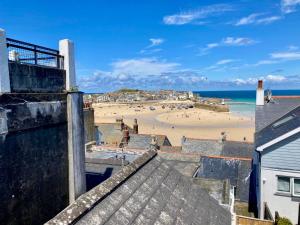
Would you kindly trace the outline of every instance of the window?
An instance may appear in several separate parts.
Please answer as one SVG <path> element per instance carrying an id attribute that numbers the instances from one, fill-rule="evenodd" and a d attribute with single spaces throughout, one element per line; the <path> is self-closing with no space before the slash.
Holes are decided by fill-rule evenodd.
<path id="1" fill-rule="evenodd" d="M 294 178 L 294 184 L 293 191 L 294 189 L 293 194 L 293 195 L 298 196 L 300 196 L 300 178 Z"/>
<path id="2" fill-rule="evenodd" d="M 288 177 L 278 176 L 277 190 L 281 192 L 290 192 L 290 178 Z"/>
<path id="3" fill-rule="evenodd" d="M 293 119 L 294 117 L 294 115 L 292 115 L 287 117 L 286 117 L 278 121 L 273 124 L 273 128 L 276 128 Z"/>

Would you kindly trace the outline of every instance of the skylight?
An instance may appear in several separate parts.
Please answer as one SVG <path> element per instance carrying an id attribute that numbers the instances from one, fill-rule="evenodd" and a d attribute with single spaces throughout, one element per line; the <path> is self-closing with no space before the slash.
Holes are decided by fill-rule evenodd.
<path id="1" fill-rule="evenodd" d="M 273 128 L 276 128 L 293 119 L 294 117 L 294 115 L 289 115 L 291 116 L 288 116 L 278 121 L 273 124 Z"/>

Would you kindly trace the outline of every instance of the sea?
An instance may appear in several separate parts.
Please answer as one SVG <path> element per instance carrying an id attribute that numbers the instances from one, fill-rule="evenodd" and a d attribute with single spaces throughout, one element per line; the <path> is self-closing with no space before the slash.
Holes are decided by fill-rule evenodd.
<path id="1" fill-rule="evenodd" d="M 255 114 L 255 110 L 256 92 L 255 90 L 241 90 L 237 91 L 194 91 L 194 95 L 195 93 L 201 97 L 205 97 L 220 98 L 224 99 L 226 104 L 228 104 L 231 113 L 242 116 L 246 116 L 249 117 L 254 118 Z M 300 90 L 272 90 L 272 95 L 275 96 L 294 96 L 296 95 L 300 96 Z"/>

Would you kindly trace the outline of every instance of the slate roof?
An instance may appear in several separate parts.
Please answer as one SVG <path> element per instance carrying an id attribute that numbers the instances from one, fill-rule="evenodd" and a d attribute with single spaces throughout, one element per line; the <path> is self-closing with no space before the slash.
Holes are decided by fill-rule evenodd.
<path id="1" fill-rule="evenodd" d="M 264 106 L 256 106 L 255 117 L 255 121 L 256 132 L 258 132 L 283 116 L 300 105 L 300 100 L 296 98 L 281 98 L 279 99 L 275 98 L 273 103 L 265 103 Z"/>
<path id="2" fill-rule="evenodd" d="M 50 221 L 46 223 L 47 225 L 60 224 L 96 225 L 109 224 L 115 225 L 122 224 L 122 225 L 129 224 L 146 225 L 155 224 L 159 225 L 178 224 L 187 225 L 191 224 L 198 225 L 231 225 L 231 215 L 230 211 L 220 204 L 198 185 L 192 183 L 192 179 L 183 175 L 174 168 L 175 162 L 168 162 L 156 155 L 155 151 L 149 151 L 132 163 L 125 167 L 112 177 L 80 197 L 72 204 Z"/>
<path id="3" fill-rule="evenodd" d="M 220 155 L 220 153 L 222 150 L 223 145 L 221 141 L 217 140 L 198 139 L 190 138 L 183 137 L 182 144 L 182 151 L 185 152 L 191 153 L 192 152 L 199 153 L 205 155 Z"/>
<path id="4" fill-rule="evenodd" d="M 256 143 L 256 147 L 258 147 L 269 142 L 270 141 L 275 139 L 289 132 L 290 131 L 300 127 L 300 106 L 292 110 L 275 121 L 263 129 L 256 133 L 255 138 Z M 288 116 L 293 116 L 294 118 L 288 121 L 277 127 L 272 126 L 277 122 L 280 121 L 285 118 L 290 117 Z"/>
<path id="5" fill-rule="evenodd" d="M 128 148 L 139 149 L 143 149 L 147 150 L 151 147 L 150 146 L 152 140 L 152 136 L 147 134 L 130 134 L 130 136 L 129 141 L 127 146 Z M 165 146 L 163 145 L 170 146 L 171 146 L 170 142 L 168 139 L 166 135 L 155 135 L 157 141 L 157 145 L 160 146 Z"/>
<path id="6" fill-rule="evenodd" d="M 121 124 L 119 123 L 97 123 L 96 126 L 99 132 L 102 134 L 100 142 L 104 142 L 104 144 L 113 145 L 117 145 L 118 147 L 121 142 L 123 137 L 123 133 L 121 130 Z M 125 124 L 126 127 L 128 128 L 129 132 L 133 132 L 132 128 L 131 128 Z"/>
<path id="7" fill-rule="evenodd" d="M 223 147 L 222 151 L 220 155 L 222 156 L 231 157 L 248 158 L 252 158 L 252 156 L 254 149 L 254 144 L 252 143 L 246 142 L 230 141 L 226 141 L 224 142 L 223 143 Z"/>
<path id="8" fill-rule="evenodd" d="M 252 154 L 254 149 L 254 147 L 253 143 L 244 142 L 232 141 L 225 141 L 213 140 L 201 139 L 185 138 L 183 142 L 182 143 L 182 152 L 191 153 L 200 153 L 198 154 L 203 155 L 226 156 L 231 157 L 248 158 L 252 158 Z"/>
<path id="9" fill-rule="evenodd" d="M 248 202 L 249 196 L 250 175 L 251 171 L 251 159 L 246 160 L 244 159 L 224 157 L 220 157 L 202 156 L 200 160 L 200 166 L 197 172 L 196 177 L 203 178 L 215 179 L 219 180 L 223 180 L 230 179 L 230 184 L 237 187 L 237 191 L 236 198 L 242 201 Z"/>

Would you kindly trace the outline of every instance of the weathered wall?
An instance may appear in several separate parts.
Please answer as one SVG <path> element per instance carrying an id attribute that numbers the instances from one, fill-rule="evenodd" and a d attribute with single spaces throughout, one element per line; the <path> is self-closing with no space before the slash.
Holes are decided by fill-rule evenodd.
<path id="1" fill-rule="evenodd" d="M 21 92 L 34 93 L 38 92 L 49 93 L 57 93 L 62 92 L 65 88 L 65 84 L 66 74 L 65 70 L 54 68 L 45 67 L 33 65 L 16 63 L 17 62 L 9 62 L 9 71 L 11 86 L 11 92 L 16 92 L 20 93 Z"/>
<path id="2" fill-rule="evenodd" d="M 96 133 L 94 117 L 94 109 L 92 108 L 85 108 L 83 109 L 84 119 L 84 125 L 85 139 L 85 143 L 88 143 L 96 140 L 95 133 Z"/>
<path id="3" fill-rule="evenodd" d="M 249 198 L 249 187 L 251 167 L 251 160 L 242 160 L 227 158 L 208 157 L 202 156 L 200 160 L 200 166 L 198 171 L 196 177 L 204 178 L 208 178 L 220 180 L 230 179 L 230 184 L 236 187 L 236 199 L 241 201 L 248 202 Z"/>
<path id="4" fill-rule="evenodd" d="M 83 92 L 70 92 L 67 96 L 67 109 L 68 131 L 68 147 L 69 175 L 69 203 L 74 202 L 81 194 L 85 193 L 86 188 L 85 171 L 85 162 L 84 139 L 84 129 L 83 106 Z"/>
<path id="5" fill-rule="evenodd" d="M 1 224 L 8 224 L 12 225 L 27 224 L 33 225 L 37 224 L 41 224 L 54 216 L 68 204 L 68 146 L 67 139 L 68 135 L 66 109 L 66 95 L 62 94 L 8 94 L 0 96 L 0 108 L 3 116 L 5 111 L 7 119 L 5 122 L 7 126 L 6 132 L 2 132 L 0 140 L 0 218 Z"/>

